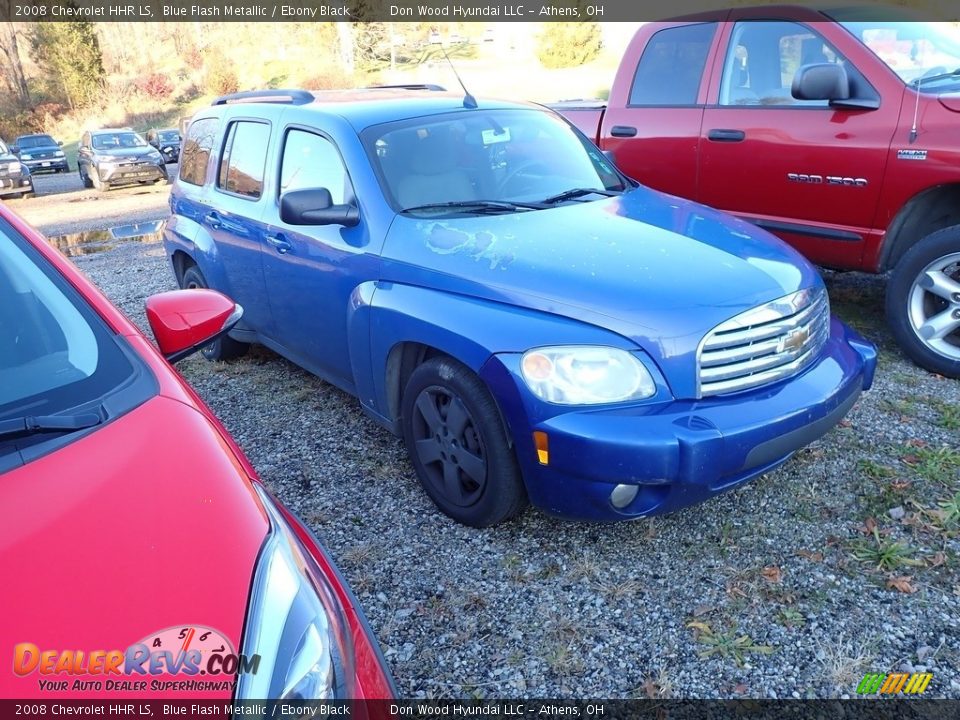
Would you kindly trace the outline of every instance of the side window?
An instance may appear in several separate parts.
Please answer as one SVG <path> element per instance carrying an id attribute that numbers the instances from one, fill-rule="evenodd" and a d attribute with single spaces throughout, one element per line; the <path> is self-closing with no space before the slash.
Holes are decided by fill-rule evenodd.
<path id="1" fill-rule="evenodd" d="M 291 129 L 287 134 L 284 142 L 280 182 L 280 193 L 298 189 L 323 187 L 330 191 L 333 203 L 339 205 L 352 203 L 354 199 L 352 187 L 343 162 L 335 146 L 322 136 L 298 129 Z"/>
<path id="2" fill-rule="evenodd" d="M 219 121 L 215 118 L 205 118 L 191 123 L 181 152 L 179 177 L 181 181 L 195 185 L 204 185 L 208 161 L 213 145 Z"/>
<path id="3" fill-rule="evenodd" d="M 716 23 L 704 23 L 665 29 L 654 34 L 644 50 L 638 65 L 630 95 L 629 105 L 634 106 L 681 105 L 695 105 L 704 69 L 716 28 Z"/>
<path id="4" fill-rule="evenodd" d="M 790 92 L 794 76 L 801 65 L 820 63 L 845 63 L 844 59 L 818 34 L 806 26 L 790 22 L 766 21 L 737 22 L 732 34 L 721 81 L 720 105 L 759 105 L 828 106 L 828 101 L 795 99 Z"/>
<path id="5" fill-rule="evenodd" d="M 217 183 L 217 188 L 252 199 L 259 198 L 262 194 L 266 156 L 271 127 L 264 123 L 248 121 L 235 121 L 229 126 L 221 157 Z"/>

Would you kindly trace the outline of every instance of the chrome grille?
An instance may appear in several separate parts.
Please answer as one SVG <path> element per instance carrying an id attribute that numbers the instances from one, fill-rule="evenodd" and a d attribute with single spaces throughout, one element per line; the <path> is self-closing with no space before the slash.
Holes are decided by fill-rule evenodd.
<path id="1" fill-rule="evenodd" d="M 823 288 L 800 291 L 745 312 L 717 326 L 703 340 L 698 351 L 698 388 L 700 397 L 740 391 L 773 382 L 795 374 L 816 358 L 829 336 L 830 328 L 829 300 Z"/>

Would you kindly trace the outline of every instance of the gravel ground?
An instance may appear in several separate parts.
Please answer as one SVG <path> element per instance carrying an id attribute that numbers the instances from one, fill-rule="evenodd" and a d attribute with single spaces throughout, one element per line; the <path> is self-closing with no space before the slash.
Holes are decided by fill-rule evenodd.
<path id="1" fill-rule="evenodd" d="M 114 189 L 104 193 L 84 188 L 75 169 L 68 173 L 34 175 L 35 197 L 18 200 L 7 200 L 11 207 L 35 227 L 49 236 L 67 234 L 124 224 L 139 223 L 165 218 L 169 213 L 168 200 L 170 187 L 164 184 L 128 186 Z M 176 177 L 179 165 L 171 164 L 167 166 L 169 177 Z"/>
<path id="2" fill-rule="evenodd" d="M 229 364 L 211 364 L 195 356 L 178 366 L 245 449 L 266 483 L 320 535 L 351 583 L 371 621 L 403 697 L 843 697 L 851 695 L 865 672 L 929 671 L 935 674 L 926 696 L 960 698 L 960 579 L 957 572 L 960 487 L 960 384 L 917 369 L 898 352 L 882 322 L 883 280 L 858 274 L 827 274 L 835 311 L 880 345 L 881 361 L 876 384 L 838 428 L 773 473 L 700 506 L 668 516 L 628 524 L 602 525 L 557 521 L 532 510 L 504 526 L 482 531 L 461 527 L 437 512 L 419 487 L 399 441 L 362 415 L 355 400 L 262 348 Z M 159 244 L 133 244 L 75 259 L 79 266 L 143 327 L 145 296 L 174 286 Z"/>

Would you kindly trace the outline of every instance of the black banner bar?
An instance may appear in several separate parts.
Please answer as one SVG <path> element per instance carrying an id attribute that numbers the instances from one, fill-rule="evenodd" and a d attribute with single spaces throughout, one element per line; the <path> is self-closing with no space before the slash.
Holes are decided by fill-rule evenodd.
<path id="1" fill-rule="evenodd" d="M 477 0 L 24 0 L 0 0 L 0 20 L 18 22 L 60 22 L 82 20 L 101 22 L 322 22 L 340 21 L 361 22 L 621 22 L 651 21 L 683 15 L 722 11 L 748 4 L 766 5 L 776 1 L 736 2 L 729 0 L 672 0 L 668 3 L 648 3 L 629 0 L 519 0 L 496 2 Z M 917 20 L 960 21 L 960 3 L 944 0 L 913 0 L 905 9 Z M 863 19 L 883 20 L 889 11 L 871 4 L 863 4 Z"/>
<path id="2" fill-rule="evenodd" d="M 212 718 L 354 718 L 362 720 L 420 720 L 434 718 L 508 720 L 698 720 L 702 718 L 748 720 L 942 720 L 960 715 L 960 700 L 886 699 L 857 698 L 849 700 L 588 700 L 578 701 L 541 699 L 535 700 L 480 700 L 474 701 L 430 700 L 283 702 L 265 700 L 244 702 L 172 699 L 164 700 L 109 699 L 100 701 L 68 700 L 0 700 L 0 718 L 98 717 L 103 718 Z"/>

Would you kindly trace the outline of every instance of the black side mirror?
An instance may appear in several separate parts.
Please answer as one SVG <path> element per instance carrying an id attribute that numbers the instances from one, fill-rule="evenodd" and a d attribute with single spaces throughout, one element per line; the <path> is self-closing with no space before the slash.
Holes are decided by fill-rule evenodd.
<path id="1" fill-rule="evenodd" d="M 57 141 L 57 145 L 62 147 L 63 146 L 63 142 L 61 141 Z"/>
<path id="2" fill-rule="evenodd" d="M 355 226 L 360 222 L 359 210 L 354 204 L 334 205 L 330 191 L 325 188 L 307 188 L 309 189 L 294 190 L 283 194 L 280 199 L 280 217 L 283 222 L 293 225 L 334 225 Z"/>
<path id="3" fill-rule="evenodd" d="M 818 63 L 801 66 L 794 75 L 791 91 L 793 97 L 800 100 L 813 100 L 842 101 L 850 98 L 850 88 L 848 75 L 842 65 L 833 63 Z"/>

